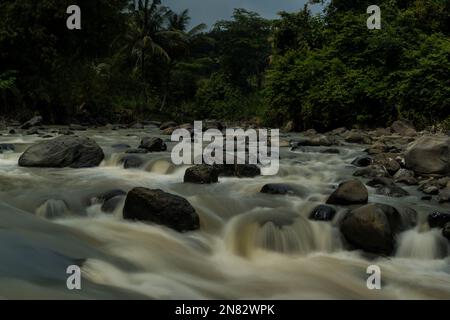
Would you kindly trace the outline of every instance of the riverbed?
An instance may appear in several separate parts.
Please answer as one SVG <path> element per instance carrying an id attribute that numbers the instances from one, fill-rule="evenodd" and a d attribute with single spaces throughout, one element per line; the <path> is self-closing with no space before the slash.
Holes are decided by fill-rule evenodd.
<path id="1" fill-rule="evenodd" d="M 418 214 L 417 226 L 398 235 L 394 256 L 379 257 L 347 249 L 339 230 L 339 222 L 347 209 L 340 207 L 332 222 L 312 221 L 307 218 L 314 207 L 323 204 L 339 183 L 352 178 L 355 167 L 351 165 L 353 159 L 364 154 L 362 145 L 346 144 L 335 147 L 340 153 L 321 153 L 323 147 L 314 147 L 293 151 L 288 146 L 280 149 L 280 169 L 278 175 L 249 178 L 220 177 L 217 184 L 206 185 L 184 184 L 183 177 L 187 166 L 173 166 L 169 153 L 175 144 L 156 127 L 147 126 L 143 129 L 89 129 L 75 134 L 93 139 L 103 148 L 106 157 L 99 167 L 83 169 L 22 168 L 18 166 L 18 158 L 28 146 L 45 139 L 38 136 L 2 133 L 0 142 L 14 144 L 16 150 L 0 153 L 0 298 L 15 299 L 324 299 L 450 299 L 450 246 L 439 230 L 427 227 L 426 216 L 434 211 L 450 211 L 433 201 L 422 201 L 416 186 L 402 186 L 411 196 L 395 198 L 375 194 L 374 189 L 369 188 L 369 201 L 415 209 Z M 123 200 L 108 214 L 93 199 L 101 193 L 115 189 L 128 191 L 135 187 L 158 189 L 184 197 L 196 210 L 200 218 L 200 231 L 180 233 L 165 227 L 122 219 Z M 136 148 L 143 136 L 160 137 L 166 141 L 169 151 L 143 154 L 143 166 L 125 170 L 120 160 L 124 155 L 123 144 Z M 272 195 L 259 193 L 266 183 L 287 183 L 296 187 L 299 193 L 295 195 Z M 82 269 L 82 290 L 68 290 L 66 268 L 74 263 Z M 366 270 L 372 264 L 381 268 L 382 289 L 370 291 L 366 284 L 368 276 Z M 300 139 L 300 134 L 286 134 L 281 137 L 286 141 Z"/>

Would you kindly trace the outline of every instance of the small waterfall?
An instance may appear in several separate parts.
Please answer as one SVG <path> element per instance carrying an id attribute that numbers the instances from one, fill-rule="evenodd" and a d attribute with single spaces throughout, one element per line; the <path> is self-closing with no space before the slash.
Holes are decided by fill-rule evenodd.
<path id="1" fill-rule="evenodd" d="M 162 159 L 157 159 L 159 160 L 153 160 L 148 163 L 145 165 L 146 171 L 161 174 L 170 174 L 174 172 L 176 168 L 177 167 L 170 162 L 170 161 Z"/>
<path id="2" fill-rule="evenodd" d="M 123 162 L 120 160 L 124 157 L 123 153 L 114 153 L 112 154 L 102 162 L 101 166 L 112 167 L 118 167 L 123 166 Z"/>
<path id="3" fill-rule="evenodd" d="M 315 222 L 309 221 L 303 217 L 291 212 L 274 209 L 260 209 L 260 211 L 253 210 L 253 212 L 235 217 L 226 230 L 225 239 L 226 244 L 229 250 L 241 256 L 250 257 L 253 253 L 259 249 L 291 254 L 307 254 L 315 251 L 330 252 L 337 250 L 342 246 L 338 232 L 329 223 Z"/>
<path id="4" fill-rule="evenodd" d="M 61 200 L 49 199 L 36 209 L 36 215 L 43 218 L 50 219 L 59 218 L 65 216 L 69 214 L 69 210 L 65 201 Z"/>
<path id="5" fill-rule="evenodd" d="M 406 231 L 399 235 L 398 240 L 397 238 L 398 246 L 396 256 L 401 257 L 419 259 L 423 260 L 428 259 L 441 259 L 446 257 L 449 252 L 449 247 L 448 242 L 441 234 L 441 230 L 435 229 L 422 232 L 417 228 L 415 229 Z"/>

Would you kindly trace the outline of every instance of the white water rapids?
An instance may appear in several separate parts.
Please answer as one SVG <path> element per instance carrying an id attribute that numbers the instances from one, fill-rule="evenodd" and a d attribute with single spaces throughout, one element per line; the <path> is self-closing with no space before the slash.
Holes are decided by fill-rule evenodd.
<path id="1" fill-rule="evenodd" d="M 432 202 L 422 202 L 415 187 L 405 187 L 412 195 L 401 199 L 376 195 L 369 187 L 369 201 L 386 203 L 395 206 L 408 206 L 419 212 L 418 227 L 399 234 L 394 257 L 371 257 L 359 251 L 347 251 L 337 225 L 345 210 L 340 210 L 332 222 L 317 222 L 308 220 L 308 215 L 316 205 L 324 203 L 336 184 L 350 178 L 354 169 L 349 163 L 362 152 L 362 146 L 339 146 L 340 154 L 325 154 L 314 152 L 291 152 L 288 147 L 282 149 L 279 175 L 245 179 L 220 178 L 218 184 L 208 185 L 183 184 L 184 167 L 173 167 L 168 152 L 139 155 L 147 159 L 141 169 L 124 169 L 120 163 L 121 152 L 112 148 L 113 144 L 124 143 L 136 148 L 142 136 L 157 136 L 161 131 L 148 128 L 144 130 L 125 130 L 111 131 L 91 130 L 77 133 L 93 138 L 105 150 L 106 158 L 100 167 L 87 169 L 56 169 L 20 168 L 16 162 L 25 148 L 41 139 L 34 136 L 2 135 L 0 143 L 14 143 L 17 151 L 0 154 L 0 298 L 15 299 L 78 299 L 82 298 L 117 299 L 416 299 L 450 299 L 450 270 L 449 243 L 438 230 L 430 230 L 426 225 L 426 215 L 436 210 L 448 210 Z M 113 189 L 129 190 L 138 186 L 162 190 L 185 197 L 200 215 L 201 227 L 199 231 L 182 234 L 160 226 L 122 220 L 123 202 L 111 214 L 103 213 L 99 204 L 91 203 L 90 199 L 103 192 Z M 296 186 L 301 191 L 299 196 L 270 195 L 258 193 L 265 183 L 282 183 Z M 66 267 L 73 264 L 82 265 L 82 291 L 69 291 L 66 286 Z M 366 285 L 368 266 L 375 264 L 381 268 L 382 290 L 369 290 Z M 294 134 L 284 139 L 299 137 Z"/>

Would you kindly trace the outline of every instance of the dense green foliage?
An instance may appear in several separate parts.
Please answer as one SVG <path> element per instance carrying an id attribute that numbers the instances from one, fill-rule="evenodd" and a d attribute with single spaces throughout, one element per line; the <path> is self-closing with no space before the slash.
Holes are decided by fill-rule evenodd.
<path id="1" fill-rule="evenodd" d="M 293 119 L 298 127 L 325 129 L 341 126 L 357 125 L 366 126 L 385 125 L 399 117 L 409 118 L 421 126 L 447 118 L 450 114 L 450 42 L 449 33 L 450 1 L 411 0 L 397 1 L 390 0 L 378 1 L 382 14 L 382 30 L 368 30 L 366 26 L 366 9 L 372 1 L 331 1 L 322 17 L 313 16 L 306 8 L 297 14 L 282 13 L 282 19 L 275 23 L 273 64 L 268 72 L 266 95 L 269 105 L 268 115 L 276 123 L 280 124 Z"/>
<path id="2" fill-rule="evenodd" d="M 137 0 L 138 8 L 131 0 L 79 0 L 75 3 L 82 8 L 82 30 L 68 30 L 65 26 L 68 15 L 65 10 L 74 1 L 64 0 L 23 1 L 3 0 L 0 4 L 0 116 L 22 120 L 39 112 L 48 123 L 87 122 L 130 122 L 137 119 L 172 119 L 180 121 L 211 118 L 220 119 L 243 119 L 260 118 L 270 125 L 280 126 L 292 120 L 299 129 L 314 128 L 323 130 L 340 126 L 368 126 L 385 125 L 400 117 L 407 117 L 422 127 L 439 121 L 450 122 L 450 0 L 377 0 L 382 12 L 382 30 L 368 30 L 366 9 L 373 1 L 332 0 L 322 3 L 325 9 L 322 15 L 313 15 L 306 7 L 295 13 L 280 13 L 280 18 L 272 21 L 261 18 L 258 14 L 237 8 L 230 20 L 217 22 L 208 32 L 205 25 L 191 27 L 188 11 L 176 13 L 158 0 Z"/>

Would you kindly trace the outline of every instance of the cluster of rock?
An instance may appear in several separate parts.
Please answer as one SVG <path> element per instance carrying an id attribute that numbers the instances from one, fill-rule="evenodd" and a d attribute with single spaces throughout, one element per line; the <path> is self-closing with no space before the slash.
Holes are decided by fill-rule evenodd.
<path id="1" fill-rule="evenodd" d="M 224 164 L 220 165 L 218 164 L 212 165 L 202 164 L 200 165 L 196 165 L 186 169 L 184 177 L 184 182 L 187 183 L 202 184 L 206 184 L 217 183 L 220 176 L 227 177 L 250 178 L 258 176 L 261 174 L 261 170 L 257 165 L 249 164 Z"/>
<path id="2" fill-rule="evenodd" d="M 329 147 L 347 144 L 364 144 L 367 156 L 359 157 L 352 162 L 356 169 L 353 176 L 368 179 L 365 185 L 358 179 L 343 182 L 331 194 L 325 203 L 314 208 L 308 217 L 312 220 L 321 221 L 330 221 L 336 217 L 336 207 L 345 207 L 346 211 L 339 223 L 340 231 L 350 247 L 377 254 L 390 255 L 395 251 L 397 234 L 416 225 L 417 213 L 409 208 L 399 208 L 379 203 L 369 203 L 369 192 L 366 185 L 374 189 L 377 194 L 393 197 L 404 197 L 410 194 L 398 184 L 417 185 L 418 189 L 428 196 L 436 196 L 441 203 L 450 202 L 450 137 L 442 135 L 425 135 L 416 131 L 411 124 L 405 121 L 397 121 L 389 128 L 376 130 L 369 132 L 339 128 L 325 134 L 319 134 L 312 129 L 303 133 L 304 138 L 292 143 L 293 150 L 308 147 L 326 147 L 327 153 L 339 153 Z M 99 195 L 93 201 L 100 203 L 104 212 L 113 212 L 124 201 L 123 216 L 126 220 L 147 222 L 165 226 L 180 232 L 196 230 L 200 228 L 200 219 L 192 205 L 182 197 L 162 191 L 143 188 L 135 188 L 126 193 L 122 190 L 115 190 Z M 19 158 L 19 165 L 26 167 L 60 167 L 83 168 L 98 166 L 104 159 L 104 152 L 91 138 L 75 136 L 72 132 L 85 130 L 84 126 L 72 125 L 66 131 L 54 132 L 62 135 L 53 139 L 40 142 L 28 148 Z M 220 176 L 246 178 L 261 175 L 259 166 L 246 164 L 212 165 L 201 164 L 185 169 L 184 183 L 205 184 L 217 183 Z M 137 168 L 144 164 L 138 153 L 167 151 L 167 146 L 162 139 L 153 137 L 144 137 L 136 149 L 126 145 L 116 145 L 112 147 L 127 154 L 121 159 L 125 168 Z M 450 213 L 435 212 L 429 215 L 428 222 L 431 228 L 440 228 L 444 237 L 450 240 Z M 296 187 L 288 184 L 270 183 L 263 186 L 261 190 L 262 194 L 295 196 L 301 193 Z M 158 125 L 163 134 L 171 134 L 176 128 L 194 129 L 191 124 L 178 125 L 174 122 L 153 123 L 149 125 Z M 18 130 L 33 130 L 38 133 L 43 118 L 36 117 L 23 124 Z M 215 128 L 222 131 L 224 127 L 221 123 L 214 121 L 206 124 L 203 129 Z M 12 150 L 15 146 L 4 144 L 0 146 L 0 153 Z M 145 125 L 141 123 L 136 123 L 128 128 L 141 129 Z"/>
<path id="3" fill-rule="evenodd" d="M 359 179 L 342 182 L 328 198 L 325 205 L 320 205 L 312 211 L 309 218 L 318 221 L 328 221 L 334 218 L 336 210 L 333 206 L 343 206 L 347 207 L 346 212 L 339 224 L 341 233 L 351 248 L 361 249 L 367 252 L 384 255 L 388 255 L 392 254 L 395 248 L 396 235 L 400 232 L 412 227 L 416 224 L 417 214 L 414 210 L 407 208 L 398 209 L 391 206 L 379 203 L 368 203 L 368 191 L 365 185 Z"/>
<path id="4" fill-rule="evenodd" d="M 305 139 L 294 144 L 294 149 L 303 146 L 329 146 L 344 143 L 360 144 L 367 145 L 365 150 L 368 155 L 356 158 L 352 163 L 357 168 L 353 176 L 369 179 L 367 186 L 374 188 L 377 194 L 393 197 L 403 197 L 410 194 L 397 184 L 412 185 L 417 185 L 419 190 L 428 195 L 436 195 L 440 203 L 450 202 L 450 137 L 443 135 L 433 135 L 425 133 L 418 133 L 408 121 L 397 121 L 389 128 L 366 132 L 359 130 L 348 130 L 341 128 L 320 135 L 311 130 L 304 132 Z M 340 222 L 340 231 L 350 246 L 359 249 L 376 254 L 391 255 L 395 249 L 395 241 L 397 233 L 414 226 L 417 219 L 417 213 L 409 208 L 398 208 L 378 203 L 368 203 L 368 191 L 365 185 L 359 180 L 351 180 L 343 183 L 330 195 L 326 203 L 315 208 L 310 215 L 310 219 L 324 221 L 333 219 L 336 211 L 332 206 L 348 206 L 347 212 Z M 431 228 L 441 228 L 443 236 L 449 239 L 450 223 L 450 214 L 437 212 L 429 215 L 428 221 Z"/>
<path id="5" fill-rule="evenodd" d="M 443 134 L 439 135 L 428 132 L 417 132 L 411 123 L 405 120 L 397 120 L 389 128 L 380 128 L 369 132 L 355 129 L 351 130 L 344 128 L 339 128 L 323 134 L 319 134 L 311 129 L 303 132 L 303 139 L 291 142 L 293 151 L 308 147 L 326 147 L 337 146 L 348 143 L 365 145 L 366 156 L 355 158 L 352 164 L 357 167 L 353 175 L 357 177 L 372 179 L 367 185 L 376 188 L 376 193 L 394 197 L 404 197 L 410 194 L 397 184 L 403 184 L 408 186 L 417 185 L 419 190 L 425 193 L 423 200 L 430 200 L 434 195 L 440 203 L 450 202 L 450 137 Z M 325 153 L 339 153 L 329 149 L 319 151 Z"/>

